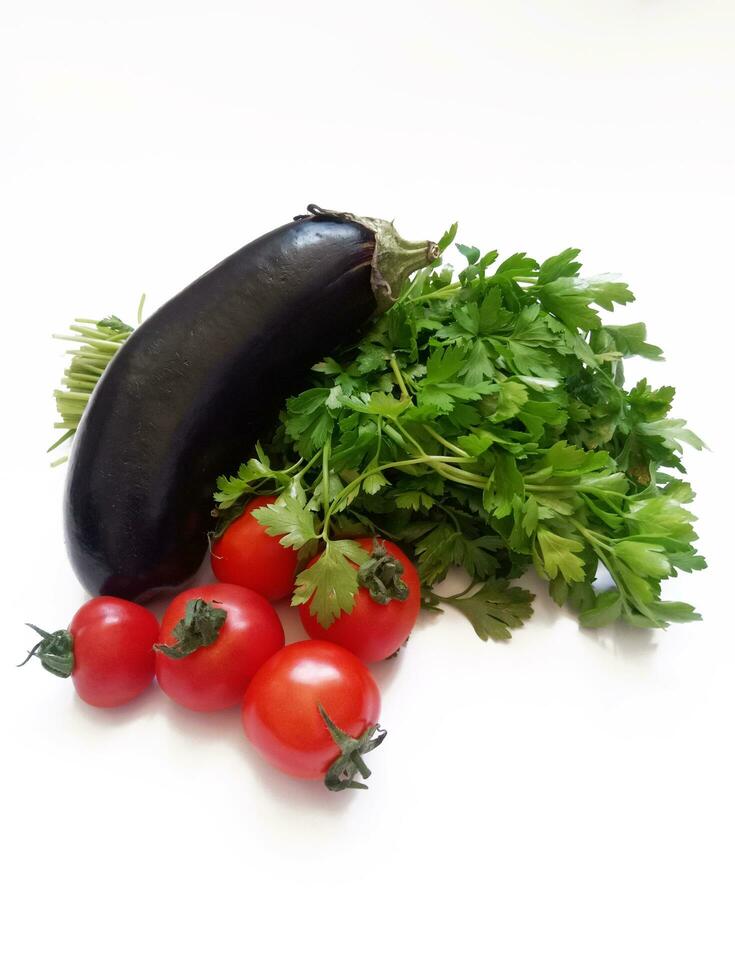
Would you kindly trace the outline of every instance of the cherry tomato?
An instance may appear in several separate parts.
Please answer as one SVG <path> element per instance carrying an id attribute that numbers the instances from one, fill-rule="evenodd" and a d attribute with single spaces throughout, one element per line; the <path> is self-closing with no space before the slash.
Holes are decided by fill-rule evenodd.
<path id="1" fill-rule="evenodd" d="M 291 594 L 293 590 L 298 558 L 294 549 L 281 546 L 279 537 L 270 536 L 252 515 L 253 510 L 275 502 L 275 496 L 261 496 L 250 501 L 243 512 L 211 546 L 211 564 L 214 574 L 220 581 L 235 584 L 252 589 L 274 602 Z"/>
<path id="2" fill-rule="evenodd" d="M 252 590 L 229 584 L 212 584 L 186 590 L 173 600 L 164 614 L 156 650 L 156 675 L 161 689 L 176 702 L 195 711 L 209 711 L 230 707 L 240 702 L 251 679 L 260 666 L 284 645 L 284 633 L 276 612 L 265 598 Z M 162 646 L 171 652 L 164 652 Z"/>
<path id="3" fill-rule="evenodd" d="M 67 630 L 59 630 L 52 634 L 33 627 L 43 638 L 29 654 L 37 656 L 47 670 L 61 677 L 71 676 L 77 692 L 84 701 L 96 707 L 114 707 L 132 700 L 150 685 L 154 675 L 155 657 L 153 649 L 159 630 L 157 619 L 149 610 L 132 602 L 115 597 L 101 596 L 90 600 L 77 611 Z"/>
<path id="4" fill-rule="evenodd" d="M 370 589 L 362 584 L 359 588 L 352 612 L 342 614 L 327 627 L 322 626 L 311 613 L 310 602 L 300 606 L 300 618 L 309 637 L 326 639 L 343 646 L 366 662 L 380 661 L 394 654 L 406 641 L 416 622 L 419 613 L 421 597 L 419 576 L 413 564 L 398 546 L 388 540 L 363 538 L 356 541 L 366 551 L 366 558 L 375 552 L 376 546 L 385 550 L 387 560 L 375 568 L 377 581 L 374 591 L 380 598 L 395 591 L 393 587 L 396 577 L 404 583 L 405 598 L 392 598 L 382 603 L 373 598 Z M 387 584 L 385 593 L 381 590 Z M 402 568 L 400 572 L 396 560 Z"/>
<path id="5" fill-rule="evenodd" d="M 343 735 L 358 743 L 357 755 L 372 748 L 383 736 L 373 739 L 380 713 L 380 695 L 375 681 L 364 665 L 347 650 L 331 642 L 307 640 L 288 645 L 263 665 L 253 679 L 245 695 L 242 717 L 245 733 L 261 754 L 276 767 L 292 776 L 304 779 L 316 779 L 324 776 L 340 757 L 340 750 L 320 708 Z M 356 771 L 367 774 L 360 765 Z"/>

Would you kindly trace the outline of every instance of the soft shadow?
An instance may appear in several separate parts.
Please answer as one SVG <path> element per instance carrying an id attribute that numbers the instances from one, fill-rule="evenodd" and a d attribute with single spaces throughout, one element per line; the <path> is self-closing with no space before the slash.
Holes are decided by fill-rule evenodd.
<path id="1" fill-rule="evenodd" d="M 291 605 L 289 600 L 285 599 L 274 604 L 274 606 L 283 626 L 285 637 L 285 643 L 289 644 L 303 640 L 309 639 L 302 625 L 298 608 Z"/>
<path id="2" fill-rule="evenodd" d="M 406 659 L 411 659 L 416 647 L 416 643 L 409 638 L 409 646 L 401 647 L 397 654 L 385 660 L 369 664 L 368 666 L 372 673 L 379 687 L 382 696 L 390 687 Z"/>
<path id="3" fill-rule="evenodd" d="M 643 629 L 621 622 L 597 629 L 586 628 L 579 625 L 577 614 L 568 606 L 559 607 L 550 597 L 546 583 L 542 581 L 532 571 L 520 578 L 519 584 L 535 594 L 533 622 L 543 627 L 551 627 L 555 621 L 562 619 L 573 621 L 581 635 L 595 644 L 605 653 L 630 658 L 650 655 L 657 652 L 661 631 L 654 629 Z"/>
<path id="4" fill-rule="evenodd" d="M 321 780 L 299 780 L 280 772 L 263 759 L 246 737 L 242 727 L 240 706 L 213 712 L 194 712 L 183 707 L 161 694 L 161 711 L 168 724 L 179 734 L 193 739 L 200 744 L 203 739 L 215 740 L 230 747 L 257 776 L 259 780 L 273 796 L 285 802 L 305 804 L 326 811 L 343 810 L 345 805 L 349 805 L 349 798 L 358 795 L 360 791 L 348 791 L 333 793 L 326 790 Z"/>
<path id="5" fill-rule="evenodd" d="M 643 656 L 649 656 L 657 652 L 662 631 L 654 629 L 643 629 L 621 622 L 599 630 L 583 629 L 583 633 L 600 646 L 604 650 L 627 659 L 639 658 Z"/>
<path id="6" fill-rule="evenodd" d="M 240 704 L 224 710 L 201 712 L 191 710 L 180 705 L 161 692 L 160 712 L 168 724 L 181 735 L 201 742 L 202 738 L 213 740 L 230 740 L 237 736 L 244 738 L 240 719 L 241 711 Z"/>
<path id="7" fill-rule="evenodd" d="M 362 794 L 365 790 L 347 790 L 339 792 L 331 792 L 326 789 L 321 779 L 313 780 L 296 779 L 271 766 L 257 751 L 244 735 L 241 728 L 241 737 L 235 746 L 241 757 L 272 796 L 282 802 L 290 804 L 307 805 L 319 811 L 342 813 L 354 799 Z"/>

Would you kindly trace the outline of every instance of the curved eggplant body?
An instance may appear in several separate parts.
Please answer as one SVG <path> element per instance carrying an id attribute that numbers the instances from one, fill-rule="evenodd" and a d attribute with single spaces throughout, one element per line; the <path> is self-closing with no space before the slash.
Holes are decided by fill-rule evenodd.
<path id="1" fill-rule="evenodd" d="M 105 371 L 86 410 L 74 440 L 65 495 L 65 532 L 70 559 L 80 581 L 89 592 L 136 599 L 184 582 L 196 571 L 205 553 L 215 477 L 236 467 L 272 425 L 283 402 L 310 365 L 362 331 L 377 308 L 370 277 L 376 234 L 357 222 L 321 216 L 289 223 L 240 249 L 175 296 L 135 330 Z"/>

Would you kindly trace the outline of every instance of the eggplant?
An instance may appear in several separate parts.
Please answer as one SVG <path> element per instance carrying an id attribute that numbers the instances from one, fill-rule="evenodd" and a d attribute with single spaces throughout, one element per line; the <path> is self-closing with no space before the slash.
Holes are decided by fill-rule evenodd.
<path id="1" fill-rule="evenodd" d="M 297 389 L 311 365 L 344 344 L 358 340 L 375 314 L 391 305 L 408 275 L 438 257 L 438 247 L 430 242 L 410 243 L 401 238 L 389 222 L 310 207 L 308 213 L 244 246 L 178 293 L 137 328 L 109 364 L 96 387 L 74 437 L 65 492 L 64 516 L 66 547 L 75 573 L 88 592 L 141 600 L 186 581 L 197 571 L 205 552 L 217 475 L 235 469 L 273 425 L 285 398 Z"/>

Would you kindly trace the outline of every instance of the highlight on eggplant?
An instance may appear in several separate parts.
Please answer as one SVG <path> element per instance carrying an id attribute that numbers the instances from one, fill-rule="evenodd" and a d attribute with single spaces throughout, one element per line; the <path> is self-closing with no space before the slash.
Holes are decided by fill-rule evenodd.
<path id="1" fill-rule="evenodd" d="M 138 600 L 188 580 L 198 568 L 206 551 L 213 488 L 218 474 L 233 468 L 271 428 L 286 397 L 295 390 L 312 364 L 363 335 L 374 315 L 392 305 L 409 275 L 439 258 L 439 248 L 430 241 L 410 242 L 400 236 L 391 222 L 308 206 L 308 212 L 241 248 L 190 284 L 129 334 L 95 382 L 74 435 L 65 491 L 65 538 L 73 569 L 88 592 Z"/>

